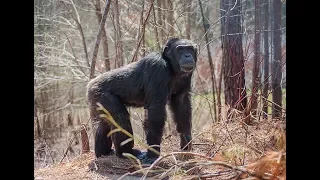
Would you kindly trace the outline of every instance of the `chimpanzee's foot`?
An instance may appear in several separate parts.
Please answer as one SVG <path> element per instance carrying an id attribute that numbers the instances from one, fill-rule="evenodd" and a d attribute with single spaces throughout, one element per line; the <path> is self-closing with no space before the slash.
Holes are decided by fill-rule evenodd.
<path id="1" fill-rule="evenodd" d="M 138 156 L 136 156 L 141 162 L 143 164 L 151 164 L 159 157 L 149 157 L 147 156 L 147 152 L 140 152 L 142 153 Z"/>
<path id="2" fill-rule="evenodd" d="M 108 153 L 101 155 L 98 157 L 97 158 L 105 156 L 107 156 L 115 154 L 115 150 L 114 149 L 110 149 L 110 151 Z"/>
<path id="3" fill-rule="evenodd" d="M 192 141 L 192 137 L 191 134 L 180 134 L 180 144 L 181 150 L 185 150 L 190 151 L 192 148 L 192 142 L 189 141 Z"/>
<path id="4" fill-rule="evenodd" d="M 139 150 L 137 149 L 134 149 L 130 150 L 130 152 L 125 152 L 131 154 L 136 157 L 141 155 L 143 153 Z M 120 153 L 116 153 L 117 157 L 122 158 L 128 158 L 124 156 L 123 157 L 122 152 L 120 155 Z"/>
<path id="5" fill-rule="evenodd" d="M 136 157 L 140 156 L 142 153 L 140 150 L 136 149 L 132 149 L 132 153 L 130 153 Z"/>

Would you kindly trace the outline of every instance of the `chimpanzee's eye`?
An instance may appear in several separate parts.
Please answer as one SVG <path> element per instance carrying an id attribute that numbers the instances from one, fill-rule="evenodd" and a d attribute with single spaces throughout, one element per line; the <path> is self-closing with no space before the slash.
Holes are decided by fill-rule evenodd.
<path id="1" fill-rule="evenodd" d="M 186 47 L 188 51 L 193 51 L 193 47 L 192 46 L 188 46 Z"/>
<path id="2" fill-rule="evenodd" d="M 181 52 L 183 48 L 184 47 L 178 46 L 177 48 L 177 52 L 180 53 L 181 53 Z"/>

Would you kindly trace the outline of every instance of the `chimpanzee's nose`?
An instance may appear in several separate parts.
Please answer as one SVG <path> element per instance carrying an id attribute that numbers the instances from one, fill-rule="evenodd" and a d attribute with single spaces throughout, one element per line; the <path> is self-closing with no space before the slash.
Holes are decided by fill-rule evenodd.
<path id="1" fill-rule="evenodd" d="M 190 58 L 191 54 L 185 54 L 186 59 L 187 58 Z"/>

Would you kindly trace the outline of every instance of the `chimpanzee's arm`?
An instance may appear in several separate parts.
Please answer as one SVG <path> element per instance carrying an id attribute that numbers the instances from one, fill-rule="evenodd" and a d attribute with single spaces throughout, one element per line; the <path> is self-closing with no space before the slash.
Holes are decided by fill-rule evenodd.
<path id="1" fill-rule="evenodd" d="M 192 112 L 191 101 L 189 92 L 184 92 L 186 93 L 176 94 L 171 96 L 170 106 L 173 114 L 173 118 L 176 123 L 178 133 L 180 134 L 180 146 L 182 150 L 190 150 L 192 146 L 189 142 L 192 138 L 191 134 L 192 124 L 191 119 L 192 121 Z M 189 143 L 188 147 L 186 145 Z"/>
<path id="2" fill-rule="evenodd" d="M 169 93 L 170 73 L 168 69 L 166 62 L 162 61 L 156 61 L 150 65 L 145 68 L 146 75 L 144 79 L 144 83 L 145 87 L 144 86 L 145 96 L 145 107 L 147 110 L 147 120 L 146 125 L 146 136 L 147 144 L 150 146 L 156 145 L 153 148 L 160 152 L 160 147 L 161 139 L 163 134 L 163 130 L 166 118 L 166 109 L 165 107 L 168 99 Z M 148 149 L 147 155 L 147 159 L 148 158 L 158 157 L 159 156 Z"/>

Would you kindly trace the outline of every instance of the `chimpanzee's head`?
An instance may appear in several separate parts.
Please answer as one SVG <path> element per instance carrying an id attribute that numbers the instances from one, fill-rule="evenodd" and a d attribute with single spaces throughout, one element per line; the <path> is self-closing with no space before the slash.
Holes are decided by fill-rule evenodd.
<path id="1" fill-rule="evenodd" d="M 168 40 L 166 44 L 162 53 L 162 57 L 168 61 L 169 61 L 173 68 L 175 72 L 191 73 L 195 68 L 196 67 L 197 57 L 197 50 L 193 43 L 189 40 L 185 39 L 173 38 Z"/>

